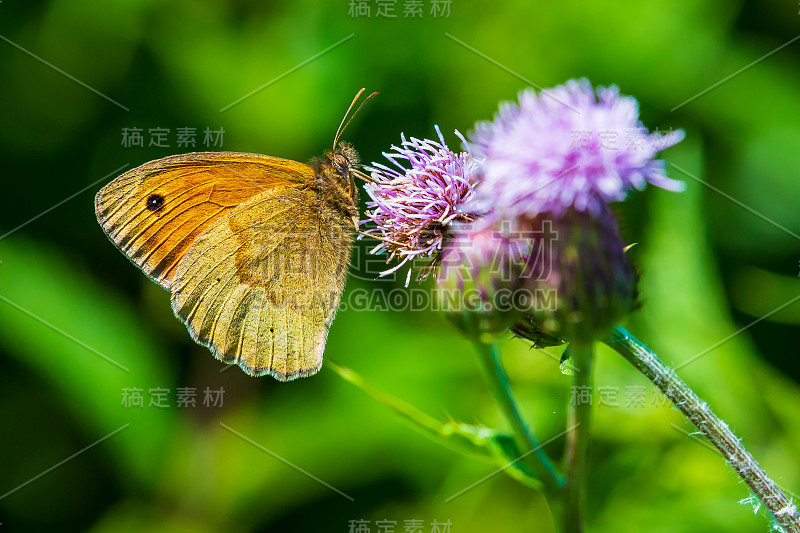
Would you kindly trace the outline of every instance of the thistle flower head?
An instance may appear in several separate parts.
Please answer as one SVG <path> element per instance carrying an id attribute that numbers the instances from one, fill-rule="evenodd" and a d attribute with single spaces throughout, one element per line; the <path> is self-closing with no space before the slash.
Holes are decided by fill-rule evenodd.
<path id="1" fill-rule="evenodd" d="M 471 136 L 471 148 L 476 157 L 485 158 L 480 198 L 490 205 L 502 206 L 513 215 L 533 216 L 546 210 L 557 216 L 569 208 L 598 215 L 603 204 L 624 199 L 630 190 L 644 188 L 648 183 L 669 190 L 678 191 L 683 189 L 684 183 L 666 177 L 664 161 L 654 159 L 657 152 L 678 143 L 684 136 L 682 129 L 665 134 L 649 133 L 639 120 L 638 103 L 634 97 L 621 96 L 616 86 L 594 90 L 588 80 L 582 79 L 536 93 L 532 88 L 521 92 L 518 103 L 503 103 L 493 122 L 479 122 Z"/>
<path id="2" fill-rule="evenodd" d="M 639 120 L 636 99 L 620 95 L 617 87 L 594 89 L 587 80 L 573 81 L 537 94 L 532 90 L 521 92 L 518 104 L 503 104 L 493 122 L 478 123 L 465 152 L 451 152 L 437 127 L 439 142 L 402 137 L 401 145 L 384 154 L 393 166 L 377 164 L 368 168 L 375 182 L 364 186 L 370 198 L 366 215 L 375 226 L 362 233 L 380 240 L 373 252 L 386 251 L 400 262 L 381 275 L 392 273 L 416 257 L 432 257 L 421 277 L 438 268 L 440 302 L 464 331 L 479 338 L 509 329 L 544 346 L 565 340 L 588 343 L 605 335 L 613 325 L 634 307 L 636 275 L 627 258 L 617 223 L 608 203 L 624 199 L 631 190 L 644 188 L 648 183 L 670 190 L 681 190 L 684 184 L 666 177 L 664 162 L 654 159 L 659 151 L 680 142 L 684 132 L 649 133 Z"/>
<path id="3" fill-rule="evenodd" d="M 375 226 L 361 233 L 381 240 L 371 253 L 386 251 L 390 254 L 387 262 L 398 258 L 398 264 L 380 273 L 381 276 L 395 272 L 417 257 L 430 257 L 434 266 L 449 237 L 449 227 L 456 222 L 470 222 L 474 216 L 463 209 L 464 204 L 473 200 L 479 176 L 479 165 L 469 152 L 453 152 L 447 145 L 437 125 L 438 141 L 422 140 L 412 137 L 409 141 L 401 134 L 401 146 L 392 146 L 393 152 L 383 154 L 392 166 L 376 163 L 366 168 L 375 182 L 366 184 L 364 188 L 369 196 L 366 213 L 368 218 L 361 223 L 373 222 Z M 420 279 L 430 273 L 431 268 L 425 268 Z M 405 285 L 410 281 L 411 271 L 409 267 Z M 460 133 L 455 134 L 466 144 Z"/>

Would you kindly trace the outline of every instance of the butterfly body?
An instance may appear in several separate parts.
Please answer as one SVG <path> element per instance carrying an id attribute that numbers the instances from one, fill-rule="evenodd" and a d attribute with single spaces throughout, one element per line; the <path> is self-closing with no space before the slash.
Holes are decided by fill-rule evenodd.
<path id="1" fill-rule="evenodd" d="M 320 369 L 326 339 L 343 291 L 353 235 L 358 222 L 357 193 L 352 173 L 358 156 L 350 144 L 342 143 L 309 165 L 270 156 L 229 152 L 194 153 L 158 159 L 127 172 L 102 188 L 94 200 L 97 219 L 113 243 L 148 276 L 171 293 L 172 309 L 198 343 L 208 347 L 219 360 L 238 365 L 251 376 L 269 375 L 283 381 L 316 373 Z"/>

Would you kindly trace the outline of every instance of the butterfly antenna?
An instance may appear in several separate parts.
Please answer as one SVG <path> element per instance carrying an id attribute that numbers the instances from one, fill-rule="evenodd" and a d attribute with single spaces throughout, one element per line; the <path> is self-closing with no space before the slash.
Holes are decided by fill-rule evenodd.
<path id="1" fill-rule="evenodd" d="M 345 122 L 349 114 L 356 102 L 358 100 L 365 90 L 363 87 L 356 95 L 347 110 L 337 130 L 334 140 L 333 145 L 333 149 L 335 150 L 339 138 L 341 134 L 346 126 Z"/>
<path id="2" fill-rule="evenodd" d="M 353 174 L 358 178 L 365 182 L 370 183 L 378 183 L 378 181 L 374 179 L 370 176 L 364 172 L 358 169 L 352 169 Z"/>
<path id="3" fill-rule="evenodd" d="M 353 100 L 343 118 L 337 131 L 333 144 L 333 150 L 335 150 L 341 135 L 355 116 L 367 102 L 379 93 L 376 91 L 372 93 L 363 101 L 352 115 L 347 119 L 348 116 L 356 103 L 365 90 L 363 87 L 356 95 Z"/>

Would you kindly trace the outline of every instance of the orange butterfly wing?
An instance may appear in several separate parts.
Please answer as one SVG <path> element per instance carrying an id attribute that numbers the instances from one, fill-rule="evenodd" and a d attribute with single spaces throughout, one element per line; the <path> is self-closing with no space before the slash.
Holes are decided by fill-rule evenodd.
<path id="1" fill-rule="evenodd" d="M 197 238 L 215 221 L 259 193 L 278 187 L 299 187 L 315 177 L 314 171 L 310 166 L 290 160 L 262 155 L 230 152 L 201 152 L 167 157 L 153 161 L 129 171 L 114 180 L 100 190 L 95 199 L 95 208 L 98 221 L 112 242 L 144 272 L 157 283 L 167 289 L 171 288 L 179 264 Z"/>
<path id="2" fill-rule="evenodd" d="M 211 350 L 218 360 L 239 365 L 246 373 L 255 376 L 268 374 L 283 382 L 316 373 L 321 366 L 328 332 L 337 310 L 344 287 L 353 233 L 353 221 L 323 200 L 313 188 L 282 187 L 266 191 L 252 198 L 214 223 L 196 239 L 178 268 L 172 290 L 172 310 L 186 325 L 193 339 Z"/>

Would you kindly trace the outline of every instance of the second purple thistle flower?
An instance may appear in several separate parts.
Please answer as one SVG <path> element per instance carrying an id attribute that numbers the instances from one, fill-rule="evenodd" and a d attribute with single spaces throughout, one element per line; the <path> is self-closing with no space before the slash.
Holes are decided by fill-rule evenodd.
<path id="1" fill-rule="evenodd" d="M 666 177 L 664 161 L 655 159 L 656 153 L 679 142 L 685 137 L 682 130 L 649 133 L 639 119 L 638 103 L 634 97 L 620 95 L 617 86 L 594 89 L 587 79 L 580 79 L 537 93 L 532 89 L 521 91 L 518 103 L 503 102 L 493 121 L 479 122 L 470 138 L 470 147 L 475 156 L 484 159 L 483 171 L 484 175 L 479 196 L 486 204 L 501 207 L 504 217 L 531 216 L 547 211 L 558 217 L 568 208 L 599 215 L 602 204 L 624 199 L 630 190 L 644 188 L 648 183 L 672 191 L 683 191 L 684 183 Z"/>

